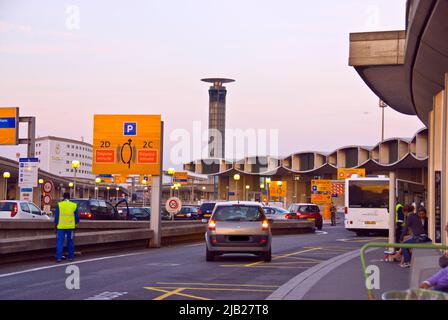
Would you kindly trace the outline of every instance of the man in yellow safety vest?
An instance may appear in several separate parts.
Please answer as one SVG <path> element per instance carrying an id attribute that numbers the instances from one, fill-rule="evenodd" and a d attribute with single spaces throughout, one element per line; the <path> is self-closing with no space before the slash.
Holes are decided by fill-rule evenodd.
<path id="1" fill-rule="evenodd" d="M 68 257 L 69 260 L 74 260 L 74 254 L 75 256 L 73 237 L 74 230 L 79 222 L 79 217 L 77 204 L 70 201 L 70 193 L 64 193 L 64 200 L 58 203 L 55 212 L 55 217 L 54 221 L 57 231 L 56 261 L 56 262 L 60 263 L 63 257 L 62 254 L 63 250 L 65 237 L 67 237 Z"/>

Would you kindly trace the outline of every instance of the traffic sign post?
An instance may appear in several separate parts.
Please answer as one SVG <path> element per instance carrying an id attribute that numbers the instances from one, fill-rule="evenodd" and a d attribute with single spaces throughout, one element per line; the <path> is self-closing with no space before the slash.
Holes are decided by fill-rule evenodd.
<path id="1" fill-rule="evenodd" d="M 182 205 L 182 203 L 180 199 L 176 197 L 172 197 L 168 199 L 165 205 L 165 209 L 168 210 L 166 211 L 172 215 L 172 220 L 174 220 L 174 215 L 181 211 Z"/>
<path id="2" fill-rule="evenodd" d="M 93 151 L 93 173 L 98 174 L 143 175 L 152 175 L 151 204 L 151 213 L 150 227 L 153 234 L 149 244 L 150 247 L 160 247 L 161 243 L 161 212 L 163 156 L 163 123 L 161 120 L 161 115 L 94 115 L 94 122 Z"/>

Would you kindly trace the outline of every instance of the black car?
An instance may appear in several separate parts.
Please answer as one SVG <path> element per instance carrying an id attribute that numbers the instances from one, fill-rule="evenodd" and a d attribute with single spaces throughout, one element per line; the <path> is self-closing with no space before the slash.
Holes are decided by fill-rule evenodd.
<path id="1" fill-rule="evenodd" d="M 175 214 L 174 220 L 195 220 L 200 219 L 198 212 L 199 211 L 197 207 L 191 206 L 183 206 L 180 211 L 179 213 Z"/>
<path id="2" fill-rule="evenodd" d="M 116 207 L 112 205 L 109 201 L 98 199 L 73 199 L 69 201 L 72 201 L 78 205 L 78 211 L 80 219 L 89 220 L 125 220 L 127 214 L 119 213 Z"/>
<path id="3" fill-rule="evenodd" d="M 126 215 L 127 220 L 138 221 L 149 221 L 150 219 L 151 213 L 151 209 L 149 208 L 135 207 L 130 207 L 128 208 L 124 207 L 120 207 L 119 209 L 118 207 L 118 212 L 123 215 Z"/>
<path id="4" fill-rule="evenodd" d="M 198 214 L 198 218 L 201 219 L 209 219 L 211 216 L 217 202 L 205 202 L 199 207 Z"/>
<path id="5" fill-rule="evenodd" d="M 171 220 L 171 216 L 169 212 L 164 208 L 162 208 L 161 211 L 161 220 Z"/>

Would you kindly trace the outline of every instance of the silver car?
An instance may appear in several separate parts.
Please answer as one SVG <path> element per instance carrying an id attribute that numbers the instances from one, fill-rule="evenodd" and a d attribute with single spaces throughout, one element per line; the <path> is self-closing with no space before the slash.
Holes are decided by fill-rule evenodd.
<path id="1" fill-rule="evenodd" d="M 257 255 L 266 262 L 271 262 L 271 246 L 272 236 L 270 226 L 263 209 L 259 203 L 255 202 L 239 202 L 228 202 L 218 203 L 215 207 L 208 225 L 208 229 L 205 236 L 206 242 L 206 261 L 213 261 L 217 255 L 232 253 L 248 253 Z"/>

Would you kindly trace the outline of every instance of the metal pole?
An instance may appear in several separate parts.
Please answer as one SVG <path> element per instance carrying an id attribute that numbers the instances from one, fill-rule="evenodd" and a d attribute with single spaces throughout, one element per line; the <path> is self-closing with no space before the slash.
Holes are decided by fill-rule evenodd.
<path id="1" fill-rule="evenodd" d="M 77 172 L 77 168 L 74 168 L 74 189 L 73 198 L 76 198 L 76 188 Z"/>
<path id="2" fill-rule="evenodd" d="M 395 219 L 396 193 L 396 176 L 395 172 L 391 171 L 389 174 L 389 243 L 395 243 Z"/>
<path id="3" fill-rule="evenodd" d="M 8 189 L 7 184 L 8 186 L 8 180 L 9 179 L 5 178 L 5 189 L 4 200 L 8 200 L 7 197 Z"/>
<path id="4" fill-rule="evenodd" d="M 162 120 L 161 126 L 160 149 L 160 171 L 158 176 L 154 175 L 152 179 L 151 194 L 151 207 L 150 230 L 153 232 L 151 240 L 149 244 L 150 247 L 157 248 L 161 246 L 161 202 L 162 198 L 163 178 L 163 155 L 164 133 L 164 124 Z"/>
<path id="5" fill-rule="evenodd" d="M 385 137 L 385 107 L 383 107 L 382 110 L 382 140 L 380 141 L 384 141 Z"/>

